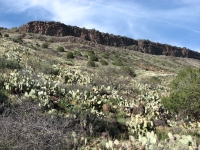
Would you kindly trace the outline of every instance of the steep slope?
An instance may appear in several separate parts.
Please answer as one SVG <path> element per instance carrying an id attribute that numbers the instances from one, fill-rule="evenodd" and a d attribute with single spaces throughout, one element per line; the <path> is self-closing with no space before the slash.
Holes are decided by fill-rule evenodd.
<path id="1" fill-rule="evenodd" d="M 172 57 L 161 55 L 151 55 L 119 47 L 107 46 L 88 41 L 80 37 L 71 36 L 59 37 L 30 33 L 20 33 L 17 28 L 0 31 L 4 35 L 0 37 L 0 145 L 0 149 L 36 149 L 123 149 L 145 149 L 167 149 L 173 147 L 176 149 L 197 149 L 200 144 L 200 134 L 199 132 L 200 122 L 188 122 L 173 120 L 171 114 L 162 105 L 161 98 L 170 92 L 168 85 L 182 67 L 189 66 L 193 68 L 200 68 L 200 60 L 177 57 Z"/>

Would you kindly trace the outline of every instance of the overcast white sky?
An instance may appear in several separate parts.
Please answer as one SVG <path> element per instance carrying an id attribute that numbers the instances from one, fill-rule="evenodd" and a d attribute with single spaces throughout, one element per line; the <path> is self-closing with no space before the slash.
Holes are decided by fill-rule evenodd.
<path id="1" fill-rule="evenodd" d="M 75 25 L 80 27 L 84 27 L 89 29 L 94 28 L 102 32 L 106 32 L 129 37 L 135 39 L 148 39 L 155 42 L 165 43 L 181 47 L 185 47 L 200 52 L 200 0 L 0 0 L 0 26 L 9 28 L 14 27 L 18 27 L 31 21 L 37 20 L 46 21 L 57 21 L 69 25 Z"/>

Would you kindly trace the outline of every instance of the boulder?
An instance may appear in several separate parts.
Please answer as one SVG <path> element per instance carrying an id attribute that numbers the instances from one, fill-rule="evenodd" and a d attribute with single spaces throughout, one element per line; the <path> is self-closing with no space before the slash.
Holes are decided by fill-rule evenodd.
<path id="1" fill-rule="evenodd" d="M 164 126 L 162 127 L 166 126 L 167 127 L 168 126 L 165 120 L 155 120 L 154 122 L 155 126 Z"/>
<path id="2" fill-rule="evenodd" d="M 140 114 L 144 114 L 145 113 L 145 109 L 144 105 L 140 104 L 139 106 L 134 108 L 132 113 L 135 115 Z"/>

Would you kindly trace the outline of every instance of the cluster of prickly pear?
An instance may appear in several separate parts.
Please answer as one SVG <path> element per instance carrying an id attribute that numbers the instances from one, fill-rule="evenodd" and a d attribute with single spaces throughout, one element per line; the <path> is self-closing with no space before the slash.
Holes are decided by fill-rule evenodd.
<path id="1" fill-rule="evenodd" d="M 91 78 L 87 75 L 83 75 L 83 74 L 77 71 L 73 70 L 65 70 L 61 72 L 59 76 L 62 78 L 64 83 L 67 84 L 78 84 L 85 85 L 91 82 Z"/>
<path id="2" fill-rule="evenodd" d="M 114 91 L 109 87 L 101 86 L 95 86 L 89 91 L 85 90 L 87 91 L 82 92 L 79 90 L 70 90 L 66 95 L 68 100 L 70 100 L 71 104 L 75 104 L 78 105 L 82 104 L 88 108 L 93 108 L 91 109 L 101 111 L 102 109 L 103 104 L 108 102 L 110 99 L 114 99 L 118 101 L 122 101 L 124 99 L 118 95 L 112 94 L 110 94 Z"/>
<path id="3" fill-rule="evenodd" d="M 11 72 L 9 76 L 7 76 L 5 75 L 3 83 L 5 85 L 3 85 L 6 90 L 12 93 L 24 93 L 26 97 L 37 98 L 42 101 L 43 101 L 42 105 L 47 105 L 49 101 L 49 98 L 47 98 L 51 95 L 54 95 L 58 97 L 62 97 L 65 96 L 66 92 L 66 88 L 61 86 L 61 83 L 60 83 L 56 81 L 52 81 L 50 77 L 46 76 L 43 74 L 36 74 L 34 73 L 32 68 L 30 67 L 29 67 L 25 70 L 15 71 Z"/>
<path id="4" fill-rule="evenodd" d="M 193 136 L 189 135 L 183 135 L 175 134 L 173 135 L 170 131 L 168 134 L 168 139 L 166 139 L 166 142 L 173 144 L 174 144 L 174 146 L 182 145 L 190 149 L 195 149 L 197 148 L 197 144 L 195 139 L 191 137 Z M 174 143 L 178 143 L 177 145 Z"/>
<path id="5" fill-rule="evenodd" d="M 146 120 L 148 119 L 140 115 L 135 115 L 137 116 L 132 116 L 131 119 L 132 120 L 127 123 L 129 128 L 129 131 L 136 137 L 141 136 L 139 135 L 143 136 L 149 131 L 153 131 L 154 129 L 154 125 L 153 121 L 149 120 Z"/>
<path id="6" fill-rule="evenodd" d="M 146 135 L 142 136 L 144 135 L 139 135 L 138 139 L 140 143 L 141 141 L 142 145 L 148 146 L 147 147 L 147 148 L 151 146 L 152 144 L 156 144 L 158 140 L 157 135 L 153 132 L 155 131 L 150 131 L 152 132 L 146 132 Z"/>

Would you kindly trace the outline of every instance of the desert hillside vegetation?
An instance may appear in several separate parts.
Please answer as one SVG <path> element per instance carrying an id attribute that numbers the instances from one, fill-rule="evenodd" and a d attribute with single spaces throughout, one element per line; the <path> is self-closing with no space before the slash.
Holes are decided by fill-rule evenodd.
<path id="1" fill-rule="evenodd" d="M 138 149 L 153 150 L 166 150 L 170 149 L 191 150 L 200 148 L 200 60 L 160 55 L 152 55 L 126 49 L 101 45 L 82 40 L 77 37 L 68 36 L 60 37 L 50 36 L 31 33 L 20 33 L 17 27 L 10 29 L 1 29 L 0 34 L 0 143 L 0 149 L 18 149 L 29 150 L 33 149 L 54 150 L 56 149 L 67 150 L 75 149 L 80 150 L 134 150 Z"/>

